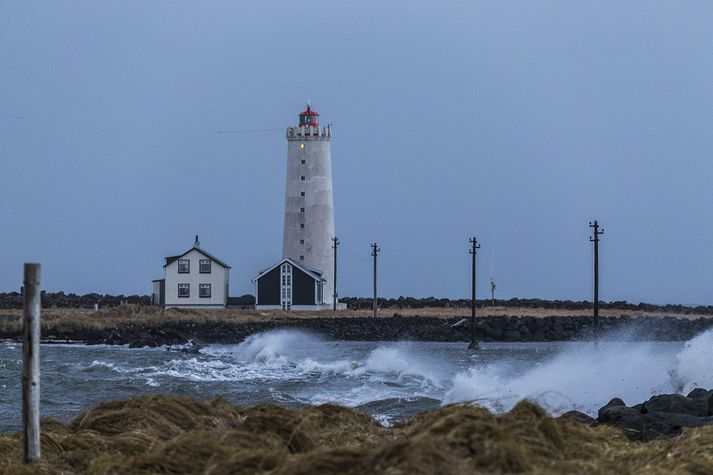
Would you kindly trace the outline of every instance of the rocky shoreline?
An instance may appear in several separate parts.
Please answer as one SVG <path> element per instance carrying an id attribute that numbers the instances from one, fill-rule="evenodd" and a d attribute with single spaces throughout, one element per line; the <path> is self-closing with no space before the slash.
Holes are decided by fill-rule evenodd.
<path id="1" fill-rule="evenodd" d="M 83 342 L 89 344 L 129 345 L 133 347 L 156 347 L 165 345 L 184 344 L 190 341 L 201 343 L 239 343 L 252 334 L 283 328 L 306 330 L 336 340 L 391 341 L 405 340 L 450 342 L 469 341 L 469 317 L 442 318 L 417 316 L 365 317 L 323 317 L 295 318 L 287 317 L 260 319 L 173 319 L 165 314 L 154 319 L 143 319 L 133 323 L 131 318 L 113 326 L 101 327 L 80 321 L 70 327 L 52 326 L 42 327 L 42 337 L 44 342 Z M 593 337 L 592 317 L 568 317 L 486 316 L 477 318 L 477 336 L 480 341 L 518 342 L 588 340 Z M 686 341 L 699 333 L 713 327 L 713 319 L 706 318 L 690 319 L 621 316 L 623 317 L 601 317 L 600 322 L 601 334 L 612 340 Z M 3 330 L 0 326 L 0 339 L 19 339 L 19 330 Z"/>
<path id="2" fill-rule="evenodd" d="M 576 411 L 571 411 L 560 417 L 569 418 L 594 425 L 601 424 L 613 426 L 622 430 L 629 440 L 636 441 L 648 441 L 660 438 L 674 437 L 680 435 L 683 429 L 713 425 L 713 391 L 700 388 L 696 388 L 686 396 L 679 394 L 665 394 L 652 396 L 648 401 L 628 407 L 622 399 L 618 398 L 613 399 L 598 411 L 598 417 L 594 419 L 586 414 Z"/>

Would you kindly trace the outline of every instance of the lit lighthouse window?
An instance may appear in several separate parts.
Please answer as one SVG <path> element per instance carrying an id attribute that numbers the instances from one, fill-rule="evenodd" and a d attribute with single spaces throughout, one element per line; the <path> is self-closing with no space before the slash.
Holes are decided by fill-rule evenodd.
<path id="1" fill-rule="evenodd" d="M 305 144 L 303 143 L 300 144 L 300 149 L 304 149 L 305 148 Z"/>

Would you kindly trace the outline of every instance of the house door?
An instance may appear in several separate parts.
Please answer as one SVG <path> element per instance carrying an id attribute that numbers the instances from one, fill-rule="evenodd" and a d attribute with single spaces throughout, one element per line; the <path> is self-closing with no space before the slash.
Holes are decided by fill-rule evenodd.
<path id="1" fill-rule="evenodd" d="M 290 310 L 292 302 L 292 267 L 289 263 L 284 263 L 281 267 L 281 306 L 283 310 Z"/>

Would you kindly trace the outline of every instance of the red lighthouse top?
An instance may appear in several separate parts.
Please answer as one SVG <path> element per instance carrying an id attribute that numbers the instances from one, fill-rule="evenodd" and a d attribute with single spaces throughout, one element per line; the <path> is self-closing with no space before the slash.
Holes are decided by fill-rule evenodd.
<path id="1" fill-rule="evenodd" d="M 319 114 L 311 109 L 310 103 L 308 102 L 306 110 L 299 114 L 299 126 L 302 127 L 311 126 L 315 127 L 319 126 Z"/>

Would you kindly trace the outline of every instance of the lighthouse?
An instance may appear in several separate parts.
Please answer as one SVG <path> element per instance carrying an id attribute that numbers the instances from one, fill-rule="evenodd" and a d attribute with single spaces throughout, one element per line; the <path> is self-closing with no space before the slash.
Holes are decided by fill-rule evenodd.
<path id="1" fill-rule="evenodd" d="M 333 297 L 333 260 L 332 239 L 335 234 L 334 223 L 332 173 L 331 160 L 331 125 L 321 126 L 319 122 L 319 115 L 308 102 L 306 109 L 299 114 L 299 121 L 297 126 L 287 128 L 287 163 L 283 244 L 283 258 L 288 258 L 308 268 L 318 271 L 323 279 L 323 289 L 322 302 L 331 302 Z"/>

